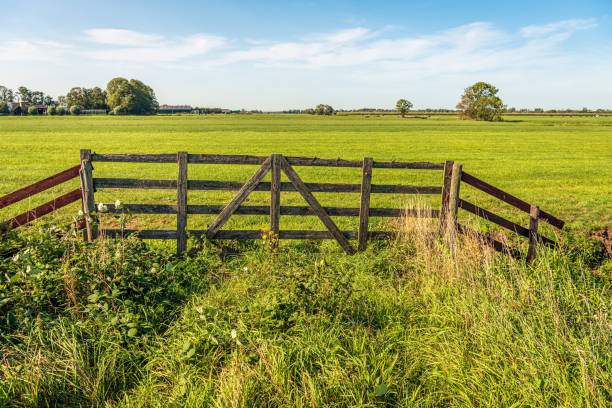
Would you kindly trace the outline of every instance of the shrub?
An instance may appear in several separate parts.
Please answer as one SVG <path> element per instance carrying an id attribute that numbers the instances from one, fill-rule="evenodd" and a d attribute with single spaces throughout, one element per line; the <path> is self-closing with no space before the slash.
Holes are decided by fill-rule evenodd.
<path id="1" fill-rule="evenodd" d="M 7 102 L 3 101 L 0 101 L 0 114 L 8 114 L 9 112 L 8 106 Z"/>
<path id="2" fill-rule="evenodd" d="M 32 106 L 28 108 L 28 115 L 38 115 L 38 109 L 36 107 Z"/>
<path id="3" fill-rule="evenodd" d="M 70 114 L 73 115 L 80 115 L 81 113 L 82 108 L 78 105 L 74 105 L 70 107 Z"/>
<path id="4" fill-rule="evenodd" d="M 47 109 L 47 115 L 55 115 L 56 113 L 56 107 L 54 106 L 49 106 Z"/>
<path id="5" fill-rule="evenodd" d="M 59 108 L 58 106 L 55 110 L 56 115 L 64 115 L 66 112 L 65 108 L 61 106 Z"/>

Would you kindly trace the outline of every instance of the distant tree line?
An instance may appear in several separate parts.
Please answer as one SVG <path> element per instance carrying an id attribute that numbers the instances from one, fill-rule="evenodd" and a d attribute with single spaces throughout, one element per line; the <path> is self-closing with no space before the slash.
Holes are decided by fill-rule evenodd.
<path id="1" fill-rule="evenodd" d="M 310 108 L 305 109 L 300 112 L 306 114 L 319 115 L 333 115 L 337 112 L 330 105 L 324 104 L 318 104 L 314 109 Z"/>
<path id="2" fill-rule="evenodd" d="M 128 80 L 120 77 L 110 80 L 105 90 L 98 87 L 91 88 L 79 87 L 74 87 L 64 96 L 59 96 L 56 100 L 40 91 L 34 91 L 22 86 L 15 91 L 0 84 L 0 113 L 8 113 L 7 103 L 14 102 L 21 102 L 31 107 L 27 110 L 29 114 L 36 114 L 33 105 L 43 105 L 47 107 L 47 114 L 57 114 L 60 106 L 60 113 L 67 109 L 73 114 L 77 115 L 83 110 L 90 110 L 97 109 L 104 110 L 112 114 L 129 114 L 146 115 L 156 113 L 159 107 L 155 94 L 152 88 L 141 81 L 134 79 Z"/>

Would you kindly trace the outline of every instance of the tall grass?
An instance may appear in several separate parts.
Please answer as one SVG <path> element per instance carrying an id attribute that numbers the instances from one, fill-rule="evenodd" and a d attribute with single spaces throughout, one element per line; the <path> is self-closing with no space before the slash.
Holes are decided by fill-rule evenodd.
<path id="1" fill-rule="evenodd" d="M 276 255 L 259 245 L 191 243 L 200 250 L 184 261 L 155 259 L 156 271 L 170 265 L 168 279 L 182 281 L 183 296 L 173 296 L 165 319 L 153 316 L 154 302 L 141 301 L 141 325 L 152 324 L 147 341 L 127 335 L 105 321 L 74 312 L 78 304 L 69 310 L 56 310 L 43 329 L 23 325 L 2 337 L 0 401 L 9 406 L 56 406 L 75 405 L 125 407 L 229 407 L 277 406 L 281 407 L 346 406 L 459 407 L 604 407 L 612 405 L 612 328 L 610 316 L 610 263 L 590 260 L 586 251 L 540 249 L 533 265 L 495 253 L 473 237 L 441 237 L 436 224 L 427 219 L 403 219 L 401 237 L 390 245 L 374 242 L 366 252 L 347 258 L 331 242 L 284 245 Z M 129 244 L 109 241 L 82 250 L 114 253 L 121 246 L 129 253 Z M 136 260 L 123 266 L 136 268 Z"/>

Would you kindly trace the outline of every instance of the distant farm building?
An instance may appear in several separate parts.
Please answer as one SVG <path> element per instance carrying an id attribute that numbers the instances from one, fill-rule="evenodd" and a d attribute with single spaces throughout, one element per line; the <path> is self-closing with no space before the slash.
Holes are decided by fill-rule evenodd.
<path id="1" fill-rule="evenodd" d="M 192 109 L 192 107 L 188 105 L 161 105 L 158 112 L 161 113 L 171 114 L 174 113 L 191 113 Z"/>

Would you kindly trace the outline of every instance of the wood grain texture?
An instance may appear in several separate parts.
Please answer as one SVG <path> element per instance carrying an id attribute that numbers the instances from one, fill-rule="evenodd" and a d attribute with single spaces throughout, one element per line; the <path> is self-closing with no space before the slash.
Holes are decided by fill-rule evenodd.
<path id="1" fill-rule="evenodd" d="M 90 155 L 93 162 L 107 162 L 140 163 L 177 163 L 177 157 L 175 153 L 165 154 L 100 154 L 94 153 Z"/>
<path id="2" fill-rule="evenodd" d="M 94 178 L 94 185 L 95 189 L 108 188 L 133 189 L 176 189 L 176 180 L 148 179 L 116 178 Z M 371 193 L 394 194 L 440 194 L 442 188 L 438 186 L 383 185 L 378 185 L 372 184 Z M 231 191 L 238 191 L 244 186 L 244 182 L 234 181 L 200 180 L 188 180 L 188 190 L 201 190 L 216 191 L 220 190 Z M 360 193 L 361 189 L 361 184 L 337 183 L 304 183 L 311 192 Z M 280 191 L 291 192 L 297 191 L 293 185 L 289 182 L 281 182 L 280 187 Z M 262 182 L 252 191 L 271 191 L 271 182 Z"/>
<path id="3" fill-rule="evenodd" d="M 188 172 L 188 156 L 187 152 L 182 151 L 177 153 L 178 170 L 177 189 L 177 256 L 179 256 L 186 250 L 187 244 L 187 234 L 186 230 L 187 226 L 187 194 Z"/>
<path id="4" fill-rule="evenodd" d="M 530 263 L 535 259 L 536 253 L 536 248 L 538 240 L 538 223 L 540 216 L 540 211 L 538 206 L 532 205 L 530 209 L 530 215 L 529 238 L 529 243 L 527 255 L 527 262 Z"/>
<path id="5" fill-rule="evenodd" d="M 282 156 L 274 153 L 271 157 L 271 180 L 270 215 L 270 229 L 276 236 L 278 238 L 281 211 L 280 204 L 280 195 L 281 173 L 281 162 L 280 160 Z M 271 242 L 273 248 L 277 247 L 279 241 Z"/>
<path id="6" fill-rule="evenodd" d="M 355 251 L 348 241 L 319 203 L 306 186 L 288 162 L 283 158 L 281 158 L 281 165 L 284 172 L 295 187 L 330 232 L 347 254 L 351 255 L 355 253 Z"/>
<path id="7" fill-rule="evenodd" d="M 7 221 L 10 230 L 26 224 L 41 217 L 69 204 L 79 200 L 82 198 L 81 193 L 81 189 L 79 188 L 54 199 L 35 208 L 27 211 Z"/>
<path id="8" fill-rule="evenodd" d="M 93 167 L 91 161 L 91 151 L 87 149 L 81 149 L 80 151 L 81 167 L 80 172 L 82 199 L 82 206 L 86 221 L 85 235 L 87 240 L 91 242 L 93 240 L 97 237 L 97 232 L 91 221 L 93 220 L 95 216 L 91 214 L 95 212 L 95 196 L 94 198 L 95 187 L 93 181 Z"/>
<path id="9" fill-rule="evenodd" d="M 373 158 L 364 158 L 362 168 L 362 178 L 360 204 L 358 238 L 358 251 L 363 251 L 367 248 L 368 228 L 370 212 L 370 198 L 372 174 L 372 170 Z"/>
<path id="10" fill-rule="evenodd" d="M 489 184 L 469 174 L 464 172 L 462 179 L 466 183 L 499 199 L 527 213 L 530 213 L 532 205 L 524 201 Z M 540 211 L 540 219 L 543 220 L 559 229 L 562 229 L 564 225 L 564 221 L 561 220 L 544 211 Z"/>
<path id="11" fill-rule="evenodd" d="M 441 195 L 440 218 L 439 230 L 441 234 L 445 231 L 449 205 L 452 168 L 455 162 L 451 160 L 446 160 L 444 166 L 443 175 L 443 179 Z"/>
<path id="12" fill-rule="evenodd" d="M 81 165 L 75 166 L 25 187 L 8 194 L 0 198 L 0 209 L 17 202 L 55 186 L 79 176 Z"/>
<path id="13" fill-rule="evenodd" d="M 449 207 L 447 217 L 447 227 L 452 228 L 456 228 L 457 220 L 457 213 L 459 201 L 460 185 L 462 177 L 462 165 L 460 164 L 454 163 L 452 169 L 450 186 L 449 197 Z"/>
<path id="14" fill-rule="evenodd" d="M 279 239 L 312 239 L 316 240 L 327 239 L 335 239 L 329 230 L 279 230 Z M 217 234 L 214 239 L 261 239 L 262 231 L 258 230 L 220 230 Z M 369 231 L 368 240 L 387 240 L 396 238 L 399 233 L 391 231 Z M 341 231 L 346 240 L 353 240 L 357 239 L 357 231 Z M 199 237 L 205 235 L 206 230 L 190 230 L 189 233 L 194 236 Z"/>
<path id="15" fill-rule="evenodd" d="M 212 239 L 219 230 L 227 221 L 233 213 L 241 204 L 262 180 L 268 172 L 271 166 L 271 161 L 269 157 L 249 180 L 243 186 L 236 195 L 213 222 L 209 227 L 205 236 L 209 239 Z"/>
<path id="16" fill-rule="evenodd" d="M 210 164 L 227 164 L 260 165 L 269 157 L 267 156 L 235 155 L 199 154 L 190 154 L 188 159 L 189 163 Z M 91 161 L 110 162 L 158 163 L 176 163 L 176 155 L 172 154 L 99 154 L 93 153 Z M 313 166 L 336 167 L 362 167 L 362 161 L 357 160 L 331 159 L 312 158 L 308 157 L 284 156 L 291 166 Z M 420 162 L 399 162 L 393 161 L 389 162 L 377 161 L 373 163 L 373 168 L 412 169 L 422 169 L 439 170 L 443 169 L 444 164 L 440 163 Z"/>
<path id="17" fill-rule="evenodd" d="M 111 203 L 106 203 L 107 212 L 112 213 L 149 214 L 177 214 L 177 205 L 155 204 L 122 204 L 120 209 Z M 436 218 L 440 215 L 438 210 L 405 209 L 383 208 L 370 208 L 370 217 L 391 217 L 395 218 L 404 217 Z M 187 205 L 187 214 L 219 214 L 223 209 L 224 205 L 192 205 Z M 313 216 L 316 215 L 310 206 L 280 206 L 280 215 Z M 247 206 L 241 205 L 235 210 L 234 215 L 269 215 L 270 211 L 270 206 Z M 323 207 L 326 212 L 331 216 L 343 216 L 358 217 L 361 208 L 353 207 Z"/>

